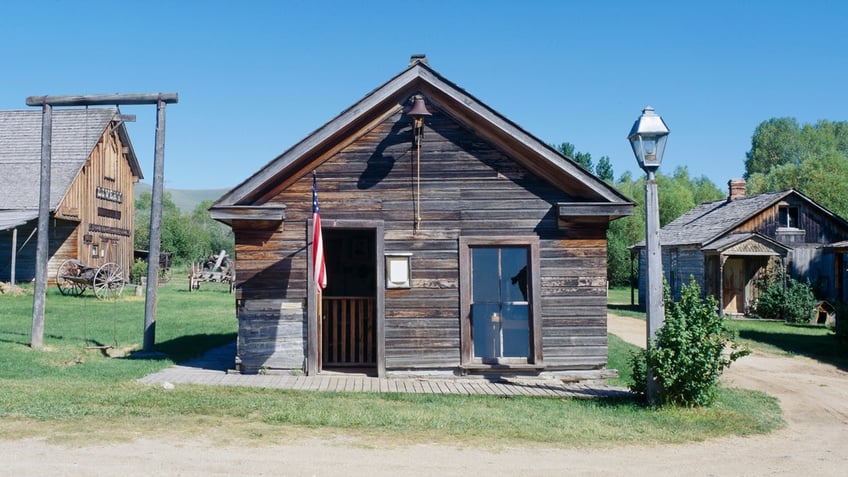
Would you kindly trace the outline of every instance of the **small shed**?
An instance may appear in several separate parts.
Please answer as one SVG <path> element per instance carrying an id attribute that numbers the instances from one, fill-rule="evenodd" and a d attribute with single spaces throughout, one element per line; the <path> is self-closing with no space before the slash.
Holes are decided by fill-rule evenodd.
<path id="1" fill-rule="evenodd" d="M 118 107 L 54 110 L 52 144 L 48 281 L 54 283 L 57 270 L 66 259 L 78 259 L 88 266 L 98 266 L 108 262 L 117 263 L 127 271 L 131 267 L 133 255 L 134 205 L 134 185 L 143 176 Z M 42 111 L 38 110 L 0 111 L 0 239 L 0 281 L 9 281 L 13 275 L 12 262 L 15 257 L 15 282 L 31 281 L 35 278 L 36 232 L 39 210 Z"/>
<path id="2" fill-rule="evenodd" d="M 607 363 L 606 290 L 607 229 L 610 221 L 632 213 L 634 204 L 620 193 L 432 69 L 424 56 L 414 56 L 408 67 L 225 194 L 210 209 L 213 218 L 231 225 L 235 235 L 236 305 L 238 320 L 237 368 L 244 372 L 305 372 L 312 375 L 327 370 L 362 369 L 372 374 L 501 372 L 599 374 Z M 313 172 L 318 197 L 328 280 L 322 294 L 313 280 L 312 216 Z"/>
<path id="3" fill-rule="evenodd" d="M 848 249 L 842 246 L 848 237 L 848 222 L 798 191 L 793 189 L 747 196 L 746 183 L 742 178 L 729 181 L 728 199 L 701 204 L 663 227 L 660 232 L 664 278 L 674 298 L 679 297 L 681 287 L 693 276 L 705 293 L 715 296 L 724 314 L 743 315 L 750 313 L 758 297 L 756 281 L 769 266 L 781 267 L 796 278 L 809 279 L 820 298 L 845 300 L 845 279 L 844 254 Z M 644 303 L 644 271 L 645 264 L 644 241 L 633 247 L 634 257 L 638 256 L 639 283 L 639 302 Z"/>

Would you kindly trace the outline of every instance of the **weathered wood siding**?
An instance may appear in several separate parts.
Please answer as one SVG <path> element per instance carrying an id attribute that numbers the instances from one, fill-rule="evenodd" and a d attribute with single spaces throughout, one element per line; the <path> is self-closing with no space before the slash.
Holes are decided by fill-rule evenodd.
<path id="1" fill-rule="evenodd" d="M 420 178 L 421 229 L 413 234 L 416 204 L 416 165 L 409 118 L 396 113 L 316 168 L 322 221 L 326 228 L 335 220 L 383 221 L 385 253 L 411 252 L 411 288 L 385 291 L 385 368 L 454 368 L 460 365 L 460 287 L 458 241 L 461 236 L 536 236 L 540 238 L 542 339 L 544 362 L 549 368 L 599 368 L 605 366 L 607 354 L 606 315 L 606 222 L 566 232 L 558 230 L 555 203 L 574 200 L 534 175 L 444 114 L 437 112 L 427 119 L 421 151 Z M 275 195 L 270 202 L 286 204 L 285 226 L 267 233 L 235 228 L 240 348 L 240 357 L 246 370 L 277 363 L 300 367 L 305 353 L 293 345 L 304 338 L 307 289 L 307 222 L 311 215 L 311 175 L 306 175 Z M 303 320 L 296 326 L 261 331 L 267 320 L 296 321 Z M 255 348 L 266 350 L 263 357 L 253 356 L 243 335 L 265 340 Z M 302 304 L 299 310 L 289 315 L 277 312 L 276 301 Z M 277 300 L 256 310 L 250 301 Z M 292 347 L 280 347 L 282 334 Z"/>
<path id="2" fill-rule="evenodd" d="M 138 179 L 132 172 L 125 155 L 129 145 L 122 144 L 118 132 L 110 127 L 106 129 L 83 167 L 54 213 L 55 218 L 79 222 L 74 250 L 68 250 L 66 258 L 78 258 L 87 266 L 98 266 L 108 262 L 118 263 L 126 272 L 131 268 L 133 255 L 134 205 L 134 184 Z M 51 257 L 51 262 L 61 258 Z M 61 262 L 50 265 L 58 267 Z"/>
<path id="3" fill-rule="evenodd" d="M 837 292 L 834 286 L 836 282 L 833 253 L 825 253 L 821 245 L 848 240 L 848 232 L 842 223 L 823 213 L 819 209 L 812 207 L 805 201 L 790 195 L 782 202 L 771 207 L 740 226 L 739 231 L 756 231 L 792 247 L 788 260 L 790 274 L 799 279 L 809 279 L 815 290 L 824 298 L 835 299 Z M 795 229 L 780 228 L 779 210 L 782 205 L 797 208 L 798 222 Z"/>
<path id="4" fill-rule="evenodd" d="M 702 290 L 707 290 L 704 279 L 705 265 L 705 256 L 697 247 L 689 246 L 664 246 L 661 251 L 664 280 L 668 285 L 674 299 L 679 299 L 682 286 L 690 284 L 690 277 L 693 277 Z M 646 302 L 646 272 L 638 275 L 638 302 L 643 309 Z M 639 252 L 638 261 L 639 259 L 638 270 L 647 270 L 645 250 L 643 247 Z"/>
<path id="5" fill-rule="evenodd" d="M 804 232 L 798 238 L 787 244 L 825 244 L 848 239 L 845 228 L 831 218 L 823 215 L 818 209 L 810 207 L 807 202 L 790 195 L 786 200 L 771 207 L 751 218 L 737 228 L 735 232 L 758 232 L 781 242 L 779 230 L 779 210 L 781 206 L 788 206 L 798 208 L 798 224 L 796 228 Z"/>
<path id="6" fill-rule="evenodd" d="M 53 286 L 58 268 L 65 259 L 72 258 L 76 251 L 77 245 L 77 223 L 59 220 L 51 220 L 48 245 L 49 255 L 47 275 L 48 283 Z M 35 279 L 37 234 L 32 234 L 38 221 L 34 220 L 18 228 L 16 266 L 15 278 L 17 282 L 29 282 Z M 9 281 L 11 274 L 12 230 L 0 231 L 0 280 Z"/>

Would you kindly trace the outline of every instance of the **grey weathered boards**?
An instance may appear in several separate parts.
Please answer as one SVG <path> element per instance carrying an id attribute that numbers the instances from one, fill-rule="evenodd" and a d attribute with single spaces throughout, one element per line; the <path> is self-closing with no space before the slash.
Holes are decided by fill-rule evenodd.
<path id="1" fill-rule="evenodd" d="M 769 266 L 783 267 L 793 276 L 804 281 L 808 278 L 821 299 L 844 301 L 848 295 L 845 280 L 844 256 L 848 238 L 848 222 L 796 190 L 790 190 L 746 196 L 746 181 L 742 179 L 729 180 L 729 194 L 727 199 L 701 204 L 663 227 L 660 232 L 664 277 L 673 297 L 679 297 L 681 287 L 693 277 L 705 293 L 716 297 L 723 313 L 734 315 L 752 314 L 759 292 L 756 282 Z M 633 246 L 634 259 L 638 255 L 638 270 L 644 270 L 644 242 Z M 644 280 L 640 272 L 638 283 L 640 303 L 644 303 Z"/>
<path id="2" fill-rule="evenodd" d="M 376 374 L 398 373 L 541 372 L 566 371 L 590 373 L 604 368 L 607 358 L 606 301 L 606 232 L 610 220 L 632 213 L 633 202 L 434 71 L 422 57 L 414 57 L 408 68 L 281 155 L 219 199 L 211 209 L 213 217 L 232 226 L 236 242 L 236 304 L 239 322 L 237 364 L 242 372 L 284 371 L 319 373 L 326 367 L 366 369 Z M 329 285 L 320 296 L 311 277 L 312 171 L 316 172 Z M 423 95 L 429 115 L 424 117 L 420 143 L 416 143 L 408 110 L 411 96 Z"/>

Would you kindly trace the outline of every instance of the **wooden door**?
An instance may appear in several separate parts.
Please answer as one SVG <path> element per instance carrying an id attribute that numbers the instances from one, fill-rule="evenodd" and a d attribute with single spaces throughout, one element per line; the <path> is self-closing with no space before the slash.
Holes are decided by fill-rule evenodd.
<path id="1" fill-rule="evenodd" d="M 745 287 L 746 283 L 745 264 L 744 259 L 740 258 L 728 258 L 723 268 L 722 284 L 723 300 L 723 309 L 726 314 L 744 314 L 745 310 Z"/>

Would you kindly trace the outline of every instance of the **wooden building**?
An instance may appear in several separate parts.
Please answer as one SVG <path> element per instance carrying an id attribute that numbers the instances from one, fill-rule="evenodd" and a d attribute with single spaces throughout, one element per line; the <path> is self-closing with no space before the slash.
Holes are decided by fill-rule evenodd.
<path id="1" fill-rule="evenodd" d="M 664 276 L 674 298 L 679 298 L 681 286 L 693 277 L 705 293 L 715 296 L 725 314 L 749 315 L 758 296 L 755 280 L 770 264 L 782 267 L 794 277 L 809 280 L 820 299 L 845 300 L 846 294 L 845 279 L 844 246 L 848 237 L 848 222 L 828 210 L 796 190 L 772 192 L 749 196 L 745 195 L 746 183 L 742 178 L 729 181 L 728 199 L 701 204 L 665 226 L 660 232 Z M 643 242 L 633 247 L 635 257 L 638 253 L 639 287 L 639 304 L 645 301 L 645 256 Z"/>
<path id="2" fill-rule="evenodd" d="M 48 283 L 54 283 L 57 268 L 67 259 L 78 259 L 87 266 L 97 266 L 113 261 L 128 271 L 132 264 L 133 242 L 134 184 L 143 176 L 118 108 L 59 109 L 53 112 L 48 275 Z M 0 280 L 9 281 L 12 275 L 12 258 L 14 254 L 16 282 L 31 281 L 35 278 L 36 232 L 39 210 L 42 112 L 38 110 L 0 111 Z"/>
<path id="3" fill-rule="evenodd" d="M 232 226 L 235 238 L 238 333 L 237 367 L 243 372 L 272 371 L 317 373 L 329 368 L 364 368 L 377 375 L 408 373 L 565 372 L 599 374 L 607 362 L 606 293 L 606 231 L 611 220 L 632 213 L 633 202 L 433 70 L 424 57 L 414 56 L 407 68 L 221 197 L 211 208 L 212 217 Z M 313 171 L 316 175 L 328 276 L 328 287 L 319 295 L 313 278 L 311 229 Z M 424 113 L 419 129 L 410 113 Z"/>

